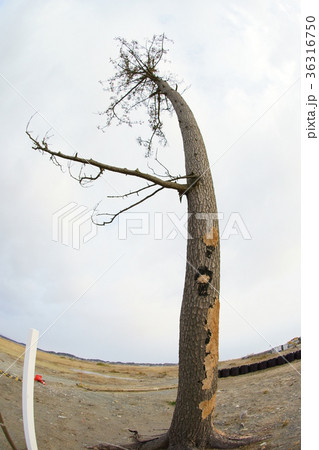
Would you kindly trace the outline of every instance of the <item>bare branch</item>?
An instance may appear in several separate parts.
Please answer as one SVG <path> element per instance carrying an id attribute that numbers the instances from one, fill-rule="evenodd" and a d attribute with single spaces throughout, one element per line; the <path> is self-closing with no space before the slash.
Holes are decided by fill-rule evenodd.
<path id="1" fill-rule="evenodd" d="M 102 131 L 114 122 L 131 126 L 136 123 L 144 123 L 134 118 L 134 113 L 142 106 L 146 108 L 150 130 L 150 136 L 146 139 L 138 138 L 138 143 L 146 148 L 146 156 L 150 157 L 153 153 L 154 142 L 156 141 L 165 146 L 167 142 L 163 127 L 163 113 L 167 112 L 172 113 L 174 109 L 170 94 L 172 84 L 178 86 L 175 79 L 170 75 L 158 76 L 158 66 L 160 62 L 166 62 L 164 58 L 167 51 L 164 44 L 169 40 L 163 35 L 154 35 L 152 39 L 146 40 L 144 46 L 135 41 L 129 42 L 122 38 L 116 38 L 120 45 L 119 56 L 116 60 L 111 60 L 115 70 L 114 74 L 108 81 L 108 87 L 104 89 L 110 93 L 110 104 L 104 112 L 100 113 L 106 115 L 106 122 L 104 126 L 98 126 Z M 153 173 L 145 173 L 140 171 L 109 165 L 96 160 L 79 157 L 77 153 L 70 155 L 54 150 L 48 146 L 48 132 L 41 140 L 33 137 L 33 133 L 29 131 L 30 119 L 26 129 L 26 133 L 32 142 L 32 148 L 48 155 L 53 163 L 62 169 L 61 160 L 67 160 L 70 177 L 79 182 L 81 186 L 86 187 L 103 176 L 106 171 L 140 178 L 147 181 L 147 185 L 120 196 L 111 196 L 107 198 L 127 198 L 133 195 L 139 195 L 149 189 L 154 188 L 153 192 L 115 214 L 97 214 L 96 217 L 103 215 L 110 216 L 109 220 L 96 224 L 101 226 L 113 222 L 116 217 L 147 200 L 165 188 L 178 190 L 180 200 L 199 179 L 195 174 L 174 177 L 166 166 L 159 161 L 157 150 L 153 159 L 160 167 L 158 171 L 165 173 L 159 174 L 148 164 Z M 77 177 L 73 173 L 73 162 L 81 165 Z M 182 179 L 186 179 L 186 184 L 178 183 Z"/>
<path id="2" fill-rule="evenodd" d="M 92 214 L 92 219 L 94 223 L 98 226 L 104 226 L 113 222 L 115 219 L 117 217 L 124 212 L 129 210 L 142 203 L 152 197 L 159 192 L 164 189 L 164 186 L 158 189 L 149 195 L 145 197 L 139 201 L 125 208 L 114 214 L 108 213 L 103 213 L 95 214 L 96 217 L 101 216 L 112 216 L 110 220 L 100 223 L 94 222 L 93 218 Z"/>
<path id="3" fill-rule="evenodd" d="M 154 160 L 165 170 L 165 175 L 161 175 L 157 174 L 155 170 L 151 167 L 149 163 L 147 163 L 148 166 L 152 171 L 155 176 L 158 176 L 164 178 L 169 178 L 172 180 L 173 178 L 176 179 L 176 177 L 174 177 L 170 174 L 169 170 L 164 164 L 159 161 L 158 156 L 158 150 L 157 148 Z"/>
<path id="4" fill-rule="evenodd" d="M 92 159 L 88 159 L 80 157 L 76 154 L 74 155 L 69 155 L 51 150 L 48 145 L 44 137 L 41 142 L 34 138 L 27 128 L 26 133 L 33 143 L 33 149 L 49 154 L 54 161 L 59 158 L 80 163 L 84 165 L 88 164 L 101 170 L 97 178 L 105 171 L 108 171 L 141 178 L 161 186 L 164 188 L 173 189 L 177 190 L 181 195 L 188 188 L 187 184 L 181 184 L 168 180 L 163 180 L 153 175 L 147 173 L 141 172 L 137 169 L 134 170 L 108 165 Z M 89 177 L 85 176 L 82 176 L 82 180 L 88 180 L 93 181 L 94 177 Z M 81 182 L 81 178 L 81 177 L 77 180 Z"/>
<path id="5" fill-rule="evenodd" d="M 153 187 L 156 186 L 156 182 L 152 184 L 148 185 L 138 189 L 134 191 L 129 191 L 131 192 L 121 195 L 111 196 L 107 196 L 107 198 L 123 198 L 123 199 L 128 197 L 132 195 L 139 195 L 139 193 L 145 190 Z M 192 175 L 190 176 L 180 176 L 173 178 L 170 179 L 171 182 L 176 181 L 180 179 L 191 178 L 191 179 L 196 178 Z"/>
<path id="6" fill-rule="evenodd" d="M 99 171 L 96 176 L 90 175 L 86 175 L 84 172 L 84 166 L 81 167 L 80 171 L 78 176 L 74 176 L 71 171 L 71 161 L 68 161 L 68 166 L 69 174 L 74 180 L 78 181 L 81 186 L 84 187 L 88 187 L 92 182 L 97 180 L 99 177 L 103 175 L 104 170 L 100 168 L 99 167 Z"/>
<path id="7" fill-rule="evenodd" d="M 135 195 L 133 194 L 139 195 L 139 193 L 145 190 L 155 186 L 156 184 L 153 183 L 153 184 L 145 186 L 139 189 L 134 191 L 129 191 L 131 192 L 122 195 L 112 196 L 107 196 L 107 198 L 126 198 L 131 195 Z"/>

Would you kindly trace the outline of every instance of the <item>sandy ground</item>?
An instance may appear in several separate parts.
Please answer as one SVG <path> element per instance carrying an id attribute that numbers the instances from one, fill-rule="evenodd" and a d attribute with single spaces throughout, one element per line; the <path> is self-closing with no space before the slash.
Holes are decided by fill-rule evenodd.
<path id="1" fill-rule="evenodd" d="M 151 436 L 160 434 L 168 429 L 173 412 L 177 381 L 177 366 L 133 366 L 106 364 L 83 361 L 51 355 L 38 351 L 36 370 L 47 381 L 45 386 L 39 383 L 35 383 L 35 421 L 38 446 L 39 450 L 79 449 L 102 442 L 110 442 L 124 445 L 132 441 L 130 430 L 137 430 L 142 436 Z M 270 434 L 271 437 L 244 448 L 255 449 L 300 449 L 300 378 L 301 362 L 298 360 L 288 364 L 249 374 L 219 379 L 215 420 L 216 427 L 229 434 L 254 434 L 262 436 Z M 6 376 L 0 376 L 0 411 L 10 434 L 17 448 L 21 450 L 26 448 L 24 440 L 21 401 L 22 383 Z M 23 365 L 23 357 L 14 363 L 17 357 L 23 353 L 23 347 L 0 338 L 0 369 L 18 377 L 22 377 Z M 0 429 L 0 449 L 11 449 Z M 224 362 L 220 365 L 230 366 L 235 363 Z"/>

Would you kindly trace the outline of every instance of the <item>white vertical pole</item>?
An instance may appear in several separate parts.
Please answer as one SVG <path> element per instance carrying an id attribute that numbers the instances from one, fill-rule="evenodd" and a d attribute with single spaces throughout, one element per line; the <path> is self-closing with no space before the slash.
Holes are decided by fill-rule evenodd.
<path id="1" fill-rule="evenodd" d="M 25 438 L 28 450 L 38 450 L 36 439 L 34 420 L 34 403 L 33 398 L 36 354 L 39 331 L 34 329 L 29 329 L 28 337 L 26 345 L 25 357 L 24 361 L 22 399 L 23 422 Z"/>

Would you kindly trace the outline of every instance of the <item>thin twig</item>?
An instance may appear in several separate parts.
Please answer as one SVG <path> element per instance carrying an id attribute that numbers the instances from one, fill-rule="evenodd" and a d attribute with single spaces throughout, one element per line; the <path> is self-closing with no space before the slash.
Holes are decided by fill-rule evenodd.
<path id="1" fill-rule="evenodd" d="M 122 195 L 112 196 L 107 196 L 107 198 L 127 198 L 128 196 L 136 194 L 137 195 L 144 190 L 148 189 L 155 186 L 156 184 L 154 183 L 149 185 L 148 185 L 141 188 L 135 191 L 131 191 L 128 193 Z"/>
<path id="2" fill-rule="evenodd" d="M 108 221 L 104 221 L 103 223 L 97 223 L 93 221 L 97 226 L 103 226 L 112 223 L 116 217 L 117 217 L 124 212 L 127 211 L 140 204 L 147 200 L 165 188 L 163 187 L 161 187 L 155 191 L 151 194 L 145 197 L 139 201 L 133 204 L 126 208 L 125 208 L 118 212 L 114 214 L 108 213 L 100 213 L 95 215 L 96 217 L 104 215 L 114 216 Z M 93 217 L 94 213 L 92 216 L 92 221 L 93 219 Z"/>

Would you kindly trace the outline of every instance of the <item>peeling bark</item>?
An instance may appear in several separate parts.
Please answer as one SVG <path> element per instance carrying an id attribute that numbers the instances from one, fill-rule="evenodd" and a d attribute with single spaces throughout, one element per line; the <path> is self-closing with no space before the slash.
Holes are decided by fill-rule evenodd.
<path id="1" fill-rule="evenodd" d="M 202 417 L 203 421 L 205 419 L 212 414 L 215 408 L 216 400 L 216 392 L 210 400 L 208 400 L 202 401 L 199 405 L 200 410 L 201 408 L 202 413 Z"/>
<path id="2" fill-rule="evenodd" d="M 213 306 L 208 309 L 207 322 L 206 329 L 210 336 L 206 346 L 206 354 L 204 362 L 205 367 L 206 377 L 203 381 L 203 385 L 202 390 L 210 389 L 215 375 L 215 371 L 218 370 L 218 364 L 219 352 L 218 345 L 219 323 L 219 310 L 220 306 L 218 298 L 215 301 Z"/>
<path id="3" fill-rule="evenodd" d="M 213 227 L 212 228 L 209 233 L 205 234 L 203 238 L 203 240 L 206 246 L 215 247 L 217 246 L 219 239 L 219 233 L 217 228 Z"/>

